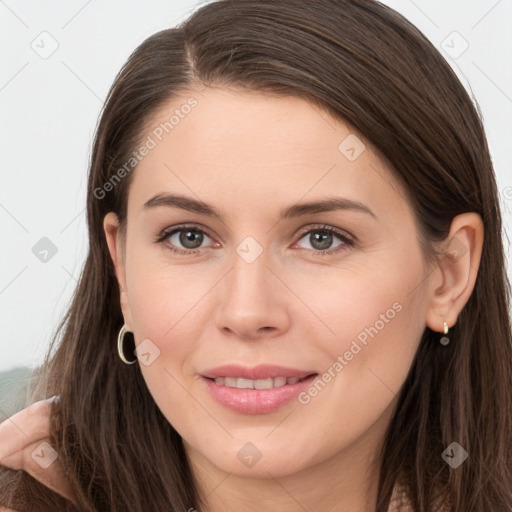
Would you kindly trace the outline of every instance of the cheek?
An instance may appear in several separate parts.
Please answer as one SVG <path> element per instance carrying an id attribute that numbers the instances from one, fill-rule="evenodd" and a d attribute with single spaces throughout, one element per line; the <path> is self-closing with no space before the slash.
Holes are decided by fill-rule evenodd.
<path id="1" fill-rule="evenodd" d="M 419 304 L 411 300 L 403 283 L 394 288 L 382 287 L 366 290 L 355 287 L 347 291 L 352 293 L 353 301 L 344 298 L 329 302 L 329 309 L 324 309 L 325 318 L 337 335 L 322 341 L 317 335 L 317 349 L 321 347 L 326 360 L 317 383 L 311 386 L 299 399 L 303 421 L 301 427 L 304 439 L 309 440 L 316 435 L 321 424 L 329 441 L 320 448 L 310 448 L 306 440 L 301 449 L 315 460 L 327 457 L 356 440 L 363 432 L 367 432 L 381 417 L 390 420 L 391 408 L 410 369 L 423 327 L 419 319 Z"/>
<path id="2" fill-rule="evenodd" d="M 197 349 L 198 340 L 201 340 L 200 330 L 206 319 L 198 319 L 199 307 L 198 302 L 208 289 L 207 283 L 202 283 L 197 277 L 184 275 L 178 268 L 165 268 L 153 264 L 146 258 L 144 264 L 138 263 L 136 258 L 132 258 L 132 267 L 129 271 L 130 279 L 128 284 L 130 308 L 132 315 L 136 343 L 138 347 L 150 340 L 150 348 L 158 355 L 147 364 L 140 358 L 140 368 L 148 389 L 158 407 L 171 424 L 182 434 L 191 428 L 187 421 L 196 414 L 194 402 L 190 398 L 189 383 L 188 379 L 192 370 L 190 365 L 191 357 Z"/>
<path id="3" fill-rule="evenodd" d="M 192 406 L 189 393 L 183 388 L 190 386 L 189 378 L 195 374 L 195 369 L 192 364 L 193 356 L 197 351 L 203 338 L 202 333 L 208 320 L 209 292 L 218 277 L 205 278 L 205 272 L 198 272 L 194 265 L 173 265 L 162 263 L 162 259 L 141 254 L 134 254 L 127 268 L 127 287 L 129 291 L 129 301 L 136 344 L 151 342 L 150 346 L 159 355 L 148 365 L 144 365 L 142 358 L 140 367 L 148 388 L 155 401 L 166 417 L 174 424 L 188 412 Z"/>
<path id="4" fill-rule="evenodd" d="M 412 253 L 408 251 L 397 251 L 372 258 L 372 264 L 351 268 L 346 268 L 316 276 L 316 280 L 307 279 L 302 282 L 303 287 L 298 294 L 307 297 L 308 305 L 323 322 L 303 320 L 304 339 L 315 340 L 316 350 L 320 349 L 323 355 L 324 368 L 320 375 L 326 385 L 318 385 L 319 391 L 312 390 L 312 397 L 304 397 L 304 401 L 315 400 L 319 409 L 324 399 L 338 400 L 341 396 L 344 403 L 362 419 L 365 413 L 378 415 L 381 408 L 387 406 L 399 390 L 409 371 L 424 328 L 424 295 L 418 286 L 423 276 L 421 253 Z M 321 394 L 323 399 L 315 399 Z M 368 404 L 364 409 L 361 404 Z"/>
<path id="5" fill-rule="evenodd" d="M 333 296 L 326 304 L 328 309 L 324 308 L 326 323 L 329 322 L 335 334 L 337 355 L 347 353 L 347 359 L 351 360 L 361 347 L 360 353 L 367 352 L 370 347 L 375 347 L 374 352 L 398 349 L 409 339 L 409 333 L 411 315 L 417 308 L 411 301 L 401 283 L 395 283 L 394 287 L 374 283 L 367 287 L 360 284 L 345 287 L 346 293 L 337 299 Z"/>
<path id="6" fill-rule="evenodd" d="M 391 255 L 386 262 L 384 257 L 379 260 L 379 266 L 374 264 L 350 268 L 327 269 L 310 277 L 302 277 L 293 284 L 298 296 L 303 297 L 306 309 L 294 319 L 301 324 L 301 329 L 305 334 L 304 339 L 315 340 L 334 360 L 340 354 L 347 353 L 347 359 L 354 359 L 355 352 L 359 354 L 357 359 L 363 359 L 370 346 L 375 346 L 374 353 L 382 350 L 386 352 L 405 348 L 409 341 L 417 339 L 417 333 L 422 324 L 422 304 L 419 293 L 410 293 L 420 281 L 422 276 L 421 261 L 416 265 L 410 261 L 403 261 Z"/>
<path id="7" fill-rule="evenodd" d="M 201 311 L 201 307 L 197 307 L 214 283 L 214 279 L 209 279 L 193 265 L 174 265 L 170 263 L 162 256 L 155 257 L 155 248 L 151 251 L 134 253 L 127 267 L 127 286 L 129 293 L 129 300 L 135 331 L 140 336 L 152 338 L 157 344 L 167 343 L 187 337 L 191 337 L 194 330 L 198 330 L 202 324 L 197 317 Z"/>

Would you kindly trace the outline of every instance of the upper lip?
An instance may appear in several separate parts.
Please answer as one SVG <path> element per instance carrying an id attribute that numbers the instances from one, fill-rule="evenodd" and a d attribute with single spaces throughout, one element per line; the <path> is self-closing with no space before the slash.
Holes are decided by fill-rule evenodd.
<path id="1" fill-rule="evenodd" d="M 255 380 L 260 379 L 264 379 L 278 377 L 294 377 L 303 378 L 316 373 L 311 370 L 303 370 L 270 364 L 261 364 L 254 367 L 249 367 L 236 364 L 228 364 L 205 370 L 201 375 L 208 378 L 227 377 L 238 377 Z"/>

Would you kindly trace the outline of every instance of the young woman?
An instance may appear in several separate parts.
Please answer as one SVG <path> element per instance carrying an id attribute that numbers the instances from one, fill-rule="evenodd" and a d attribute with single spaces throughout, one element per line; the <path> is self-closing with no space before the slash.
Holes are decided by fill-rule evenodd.
<path id="1" fill-rule="evenodd" d="M 88 185 L 89 252 L 76 292 L 32 393 L 32 405 L 0 425 L 0 504 L 15 510 L 146 511 L 352 511 L 482 512 L 512 510 L 512 362 L 509 300 L 497 188 L 482 123 L 469 96 L 437 49 L 398 13 L 372 0 L 219 0 L 201 7 L 183 25 L 152 35 L 130 56 L 108 95 L 95 138 Z M 60 401 L 40 400 L 58 394 Z"/>

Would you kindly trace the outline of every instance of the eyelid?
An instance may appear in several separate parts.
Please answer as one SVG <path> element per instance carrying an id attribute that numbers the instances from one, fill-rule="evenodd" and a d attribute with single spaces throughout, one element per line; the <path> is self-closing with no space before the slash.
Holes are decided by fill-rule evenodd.
<path id="1" fill-rule="evenodd" d="M 176 232 L 188 229 L 197 231 L 202 232 L 209 236 L 209 237 L 213 239 L 207 228 L 199 224 L 190 224 L 184 223 L 186 224 L 179 224 L 168 227 L 164 229 L 157 235 L 155 240 L 156 242 L 166 238 L 170 236 Z"/>
<path id="2" fill-rule="evenodd" d="M 312 231 L 325 231 L 333 233 L 341 237 L 348 239 L 356 244 L 357 238 L 351 234 L 347 231 L 328 224 L 314 224 L 313 226 L 309 226 L 300 231 L 296 236 L 300 236 L 301 238 L 306 234 Z"/>

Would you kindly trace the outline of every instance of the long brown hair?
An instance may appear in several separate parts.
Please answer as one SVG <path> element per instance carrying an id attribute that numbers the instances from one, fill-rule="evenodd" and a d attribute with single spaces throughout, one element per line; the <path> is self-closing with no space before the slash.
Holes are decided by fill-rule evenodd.
<path id="1" fill-rule="evenodd" d="M 180 437 L 159 410 L 147 388 L 138 365 L 126 366 L 118 357 L 115 340 L 123 323 L 118 285 L 102 227 L 103 217 L 112 210 L 126 223 L 127 194 L 135 168 L 100 198 L 98 191 L 120 170 L 144 138 L 148 120 L 163 104 L 195 86 L 239 86 L 250 90 L 301 97 L 349 124 L 361 133 L 388 162 L 413 207 L 426 260 L 435 260 L 434 244 L 446 239 L 453 217 L 466 211 L 480 214 L 485 233 L 482 257 L 474 290 L 450 333 L 451 345 L 442 348 L 438 335 L 426 326 L 413 364 L 400 392 L 399 400 L 384 443 L 376 512 L 386 512 L 394 484 L 399 480 L 407 486 L 416 511 L 434 511 L 435 490 L 442 490 L 457 512 L 512 511 L 512 339 L 509 313 L 510 287 L 505 269 L 498 190 L 480 116 L 467 93 L 446 61 L 422 33 L 395 11 L 373 0 L 219 0 L 204 5 L 180 26 L 153 34 L 134 51 L 118 75 L 107 97 L 96 132 L 88 179 L 87 209 L 89 250 L 72 302 L 55 335 L 32 400 L 59 393 L 62 405 L 52 424 L 52 438 L 83 511 L 201 510 L 202 505 Z M 65 505 L 50 490 L 37 486 L 26 474 L 13 478 L 3 471 L 3 482 L 9 481 L 11 496 L 22 497 L 32 503 Z M 440 455 L 455 440 L 470 454 L 467 461 L 453 470 Z M 8 496 L 4 483 L 0 495 Z"/>

